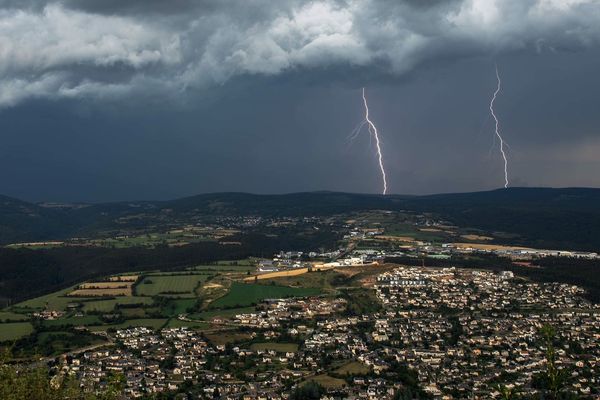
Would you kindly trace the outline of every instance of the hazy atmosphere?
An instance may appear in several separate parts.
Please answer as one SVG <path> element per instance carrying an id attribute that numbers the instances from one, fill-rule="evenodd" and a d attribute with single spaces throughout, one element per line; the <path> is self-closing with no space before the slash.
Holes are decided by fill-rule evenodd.
<path id="1" fill-rule="evenodd" d="M 379 193 L 381 181 L 373 142 L 365 131 L 352 142 L 347 139 L 364 117 L 361 89 L 366 88 L 372 120 L 380 131 L 390 193 L 415 194 L 485 190 L 504 186 L 504 178 L 489 103 L 496 86 L 495 63 L 503 82 L 495 107 L 507 148 L 510 186 L 600 186 L 600 76 L 600 5 L 595 0 L 310 1 L 141 1 L 73 0 L 69 1 L 2 1 L 0 14 L 0 193 L 33 201 L 106 201 L 132 199 L 166 199 L 201 193 L 227 191 L 274 193 L 320 190 Z"/>

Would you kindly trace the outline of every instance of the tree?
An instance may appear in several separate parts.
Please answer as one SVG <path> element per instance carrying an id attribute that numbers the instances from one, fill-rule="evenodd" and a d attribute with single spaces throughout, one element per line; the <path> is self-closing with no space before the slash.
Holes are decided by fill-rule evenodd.
<path id="1" fill-rule="evenodd" d="M 326 392 L 324 387 L 318 383 L 314 381 L 310 381 L 298 386 L 294 389 L 290 395 L 290 400 L 316 400 L 320 399 L 322 395 Z"/>
<path id="2" fill-rule="evenodd" d="M 7 350 L 4 354 L 0 354 L 0 399 L 6 400 L 116 400 L 120 398 L 124 385 L 124 377 L 120 375 L 112 376 L 105 391 L 98 393 L 85 393 L 76 379 L 61 375 L 50 376 L 45 366 L 18 366 L 10 363 L 9 353 Z"/>

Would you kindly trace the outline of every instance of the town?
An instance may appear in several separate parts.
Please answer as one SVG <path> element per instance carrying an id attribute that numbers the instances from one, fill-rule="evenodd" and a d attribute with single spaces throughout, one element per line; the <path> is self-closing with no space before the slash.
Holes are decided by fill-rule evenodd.
<path id="1" fill-rule="evenodd" d="M 229 339 L 183 327 L 154 330 L 143 327 L 120 329 L 109 335 L 116 344 L 59 359 L 55 367 L 57 376 L 76 375 L 87 389 L 92 391 L 105 385 L 115 373 L 125 377 L 125 395 L 135 398 L 158 392 L 191 393 L 189 388 L 195 388 L 193 398 L 254 399 L 285 399 L 300 385 L 316 381 L 325 396 L 340 398 L 392 399 L 401 394 L 412 396 L 418 394 L 435 399 L 499 397 L 502 389 L 525 395 L 538 394 L 537 384 L 551 363 L 566 377 L 564 389 L 584 399 L 600 395 L 600 306 L 584 299 L 580 288 L 568 284 L 527 282 L 508 272 L 496 273 L 455 268 L 396 267 L 376 276 L 372 289 L 381 307 L 376 313 L 352 315 L 342 297 L 328 296 L 267 300 L 257 305 L 254 311 L 213 320 Z M 548 346 L 554 346 L 553 358 L 548 360 Z"/>

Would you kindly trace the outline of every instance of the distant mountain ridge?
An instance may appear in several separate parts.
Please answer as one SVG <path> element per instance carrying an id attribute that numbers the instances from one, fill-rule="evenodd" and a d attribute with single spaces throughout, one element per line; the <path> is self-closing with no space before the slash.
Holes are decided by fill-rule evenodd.
<path id="1" fill-rule="evenodd" d="M 82 207 L 47 207 L 0 195 L 0 243 L 61 239 L 79 235 L 90 235 L 112 227 L 118 218 L 130 218 L 141 214 L 152 217 L 183 218 L 190 214 L 232 216 L 237 215 L 292 216 L 328 215 L 363 210 L 406 210 L 418 212 L 430 212 L 461 226 L 512 233 L 519 236 L 516 240 L 519 244 L 534 245 L 538 247 L 567 248 L 586 250 L 600 250 L 600 189 L 584 188 L 511 188 L 480 192 L 426 195 L 419 196 L 358 194 L 335 192 L 309 192 L 273 195 L 262 195 L 236 192 L 204 194 L 167 201 L 132 201 L 92 204 Z"/>

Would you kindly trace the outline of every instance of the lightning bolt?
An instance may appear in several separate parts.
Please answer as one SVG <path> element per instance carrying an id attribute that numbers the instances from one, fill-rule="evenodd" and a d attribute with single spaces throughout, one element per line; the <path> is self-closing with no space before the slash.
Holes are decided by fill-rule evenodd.
<path id="1" fill-rule="evenodd" d="M 509 184 L 508 173 L 508 160 L 506 155 L 505 148 L 506 143 L 500 133 L 499 125 L 499 121 L 495 113 L 494 108 L 494 103 L 501 88 L 501 79 L 496 64 L 495 70 L 497 81 L 497 87 L 493 94 L 491 101 L 489 106 L 490 112 L 495 122 L 495 134 L 498 138 L 500 142 L 500 151 L 503 158 L 504 164 L 504 177 L 505 181 L 504 188 L 507 188 Z"/>
<path id="2" fill-rule="evenodd" d="M 380 140 L 378 131 L 374 123 L 370 120 L 369 115 L 369 110 L 364 88 L 362 88 L 362 96 L 365 108 L 365 117 L 363 122 L 359 125 L 358 132 L 366 122 L 370 135 L 375 138 L 376 150 L 378 158 L 379 167 L 381 172 L 383 184 L 383 189 L 382 193 L 384 196 L 387 192 L 387 181 L 386 172 L 384 166 Z"/>

